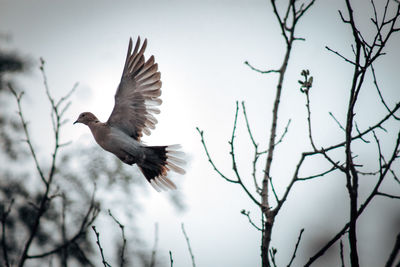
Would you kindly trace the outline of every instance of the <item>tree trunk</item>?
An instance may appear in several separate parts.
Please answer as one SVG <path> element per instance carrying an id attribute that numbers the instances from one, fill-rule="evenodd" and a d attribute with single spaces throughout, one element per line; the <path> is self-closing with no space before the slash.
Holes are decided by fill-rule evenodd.
<path id="1" fill-rule="evenodd" d="M 263 231 L 262 236 L 261 255 L 262 259 L 262 267 L 270 267 L 270 264 L 268 256 L 269 249 L 270 245 L 272 230 L 273 225 L 274 221 L 274 217 L 270 212 L 266 212 L 265 215 L 268 218 L 265 222 Z"/>

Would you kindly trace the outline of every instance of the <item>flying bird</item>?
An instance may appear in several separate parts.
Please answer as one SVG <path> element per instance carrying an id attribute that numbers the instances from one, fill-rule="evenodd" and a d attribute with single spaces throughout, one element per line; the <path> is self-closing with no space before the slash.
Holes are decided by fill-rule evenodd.
<path id="1" fill-rule="evenodd" d="M 185 162 L 182 158 L 183 153 L 179 151 L 180 145 L 162 146 L 147 146 L 141 140 L 143 134 L 150 135 L 150 130 L 154 129 L 157 121 L 153 114 L 160 114 L 158 107 L 162 102 L 160 98 L 162 84 L 160 80 L 161 75 L 158 69 L 158 65 L 152 55 L 146 62 L 144 55 L 147 44 L 146 38 L 141 46 L 140 36 L 138 37 L 132 53 L 133 42 L 131 37 L 129 43 L 128 50 L 121 80 L 115 95 L 115 104 L 109 119 L 105 122 L 100 122 L 96 116 L 89 112 L 82 112 L 74 123 L 83 123 L 89 127 L 93 135 L 96 142 L 105 150 L 112 153 L 125 163 L 130 165 L 137 164 L 144 176 L 157 191 L 164 189 L 176 189 L 176 186 L 167 176 L 170 170 L 182 174 L 186 173 L 182 167 Z"/>

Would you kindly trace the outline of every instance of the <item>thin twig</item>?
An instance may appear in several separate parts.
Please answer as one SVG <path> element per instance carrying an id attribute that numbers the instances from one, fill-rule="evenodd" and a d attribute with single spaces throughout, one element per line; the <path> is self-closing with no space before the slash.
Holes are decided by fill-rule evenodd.
<path id="1" fill-rule="evenodd" d="M 271 176 L 269 180 L 270 182 L 272 191 L 274 195 L 275 199 L 278 204 L 279 200 L 279 199 L 277 194 L 275 190 L 275 188 L 273 184 L 272 178 Z"/>
<path id="2" fill-rule="evenodd" d="M 277 252 L 277 249 L 273 247 L 270 249 L 269 248 L 269 252 L 271 260 L 271 261 L 274 267 L 277 267 L 275 260 L 275 256 Z"/>
<path id="3" fill-rule="evenodd" d="M 173 260 L 172 253 L 173 252 L 169 251 L 170 265 L 170 267 L 173 267 Z"/>
<path id="4" fill-rule="evenodd" d="M 367 129 L 357 135 L 353 136 L 352 136 L 351 140 L 353 141 L 359 139 L 374 130 L 378 128 L 382 128 L 382 124 L 386 122 L 390 117 L 400 109 L 400 102 L 398 103 L 397 103 L 395 107 L 379 121 L 374 124 Z M 324 148 L 318 149 L 320 150 L 309 152 L 304 152 L 309 155 L 316 154 L 322 154 L 322 152 L 326 152 L 345 146 L 346 142 L 344 140 L 343 142 Z"/>
<path id="5" fill-rule="evenodd" d="M 400 196 L 398 195 L 394 195 L 386 193 L 381 192 L 377 192 L 376 194 L 382 196 L 394 199 L 400 199 Z"/>
<path id="6" fill-rule="evenodd" d="M 100 236 L 99 232 L 97 232 L 96 228 L 93 224 L 92 228 L 96 236 L 97 241 L 96 242 L 100 251 L 102 259 L 102 262 L 105 267 L 111 267 L 111 265 L 105 260 L 102 246 L 101 247 L 99 236 Z"/>
<path id="7" fill-rule="evenodd" d="M 274 147 L 275 147 L 282 142 L 284 138 L 288 132 L 289 127 L 291 123 L 291 119 L 289 119 L 286 125 L 282 134 L 278 140 L 274 145 Z"/>
<path id="8" fill-rule="evenodd" d="M 58 102 L 56 103 L 56 107 L 59 107 L 62 103 L 70 98 L 75 91 L 79 85 L 79 84 L 77 81 L 73 86 L 71 90 L 64 96 L 60 98 Z"/>
<path id="9" fill-rule="evenodd" d="M 338 125 L 340 129 L 342 129 L 344 132 L 345 130 L 344 128 L 341 124 L 336 118 L 331 111 L 330 113 L 329 111 L 329 114 L 335 121 Z"/>
<path id="10" fill-rule="evenodd" d="M 35 166 L 38 172 L 40 177 L 45 185 L 47 182 L 45 176 L 37 159 L 36 153 L 33 147 L 30 136 L 27 126 L 27 123 L 24 117 L 21 104 L 21 100 L 24 93 L 25 92 L 22 92 L 18 94 L 14 89 L 11 84 L 12 83 L 8 83 L 8 86 L 10 90 L 15 97 L 17 102 L 18 109 L 18 113 L 24 132 L 26 138 L 25 142 L 26 141 L 28 145 L 33 159 L 35 163 Z"/>
<path id="11" fill-rule="evenodd" d="M 231 147 L 230 153 L 232 161 L 232 168 L 236 176 L 238 182 L 246 193 L 254 203 L 260 206 L 260 204 L 257 200 L 247 188 L 242 181 L 241 177 L 238 170 L 235 153 L 234 148 L 234 142 L 236 129 L 237 125 L 237 121 L 239 109 L 239 104 L 237 100 L 236 102 L 236 109 L 233 127 L 231 138 L 232 139 L 228 142 L 230 145 L 230 149 Z"/>
<path id="12" fill-rule="evenodd" d="M 358 64 L 349 59 L 345 57 L 341 54 L 338 52 L 334 50 L 333 50 L 327 46 L 325 46 L 326 49 L 331 52 L 335 54 L 343 59 L 347 62 L 358 67 L 361 67 Z"/>
<path id="13" fill-rule="evenodd" d="M 317 151 L 323 155 L 336 169 L 340 169 L 342 172 L 345 169 L 341 166 L 329 156 L 328 155 L 325 150 L 318 150 L 316 146 L 314 141 L 312 132 L 311 115 L 310 99 L 309 94 L 312 83 L 312 81 L 308 82 L 307 78 L 307 74 L 303 76 L 305 76 L 305 80 L 306 80 L 305 84 L 307 83 L 309 84 L 304 92 L 306 96 L 306 106 L 307 112 L 308 132 L 309 138 L 311 145 L 315 152 L 316 151 Z M 304 72 L 303 70 L 302 75 Z"/>
<path id="14" fill-rule="evenodd" d="M 341 266 L 344 267 L 345 267 L 344 261 L 343 248 L 343 243 L 341 239 L 340 242 L 340 252 Z"/>
<path id="15" fill-rule="evenodd" d="M 355 121 L 354 123 L 355 127 L 358 134 L 360 134 L 361 133 L 359 129 L 358 125 Z M 360 137 L 360 138 L 363 142 L 368 144 L 369 143 L 371 142 L 365 139 L 361 136 Z"/>
<path id="16" fill-rule="evenodd" d="M 380 99 L 382 103 L 388 112 L 390 112 L 390 109 L 386 103 L 383 97 L 377 81 L 375 70 L 373 64 L 371 64 L 371 73 L 372 71 L 373 80 L 375 87 L 376 88 Z M 400 120 L 400 117 L 398 117 L 394 114 L 392 114 L 393 118 L 397 119 L 395 120 Z"/>
<path id="17" fill-rule="evenodd" d="M 296 254 L 299 244 L 301 240 L 302 235 L 304 231 L 304 227 L 303 230 L 302 228 L 299 234 L 298 239 L 296 243 L 295 248 L 292 255 L 291 259 L 288 265 L 286 266 L 289 267 L 290 267 L 292 263 L 296 256 Z"/>
<path id="18" fill-rule="evenodd" d="M 246 124 L 249 135 L 250 138 L 252 142 L 254 147 L 257 148 L 258 146 L 258 145 L 255 140 L 252 133 L 248 119 L 248 117 L 246 111 L 245 102 L 243 101 L 241 102 L 242 106 L 243 113 L 245 120 Z"/>
<path id="19" fill-rule="evenodd" d="M 245 104 L 244 100 L 243 102 L 242 100 L 242 104 L 243 114 L 245 119 L 246 125 L 249 135 L 250 139 L 252 142 L 254 149 L 254 158 L 252 163 L 253 167 L 252 175 L 255 188 L 256 192 L 260 194 L 261 193 L 261 189 L 259 185 L 258 184 L 256 174 L 256 168 L 257 162 L 259 158 L 260 154 L 258 151 L 258 144 L 256 143 L 251 130 L 250 125 L 246 111 Z"/>
<path id="20" fill-rule="evenodd" d="M 236 161 L 235 157 L 234 146 L 235 133 L 236 131 L 238 114 L 239 108 L 238 101 L 236 101 L 236 109 L 232 132 L 231 139 L 228 143 L 229 143 L 231 149 L 230 153 L 232 160 L 232 168 L 239 182 L 239 184 L 241 179 L 238 170 Z"/>
<path id="21" fill-rule="evenodd" d="M 125 257 L 124 255 L 126 247 L 127 240 L 126 240 L 124 228 L 125 226 L 119 222 L 120 221 L 116 219 L 111 212 L 110 208 L 108 211 L 109 215 L 114 221 L 116 223 L 117 223 L 121 230 L 122 240 L 123 242 L 121 250 L 120 259 L 120 267 L 123 267 L 125 263 Z"/>
<path id="22" fill-rule="evenodd" d="M 185 230 L 184 225 L 182 222 L 181 225 L 182 232 L 186 240 L 187 245 L 189 253 L 190 253 L 192 265 L 194 267 L 196 266 L 195 263 L 194 255 L 191 248 L 190 241 L 187 235 Z"/>
<path id="23" fill-rule="evenodd" d="M 243 209 L 242 211 L 241 209 L 241 214 L 242 214 L 248 218 L 249 222 L 253 227 L 259 231 L 261 231 L 263 230 L 259 227 L 251 220 L 250 215 L 250 211 L 247 211 Z"/>
<path id="24" fill-rule="evenodd" d="M 329 170 L 325 171 L 324 172 L 309 176 L 305 177 L 298 177 L 297 180 L 299 181 L 303 181 L 312 179 L 324 176 L 335 170 L 336 170 L 338 169 L 334 166 L 332 166 Z"/>
<path id="25" fill-rule="evenodd" d="M 254 67 L 247 61 L 245 61 L 244 64 L 248 66 L 253 70 L 262 74 L 274 73 L 278 73 L 281 71 L 279 70 L 271 70 L 263 71 Z"/>
<path id="26" fill-rule="evenodd" d="M 234 183 L 239 183 L 238 181 L 234 180 L 231 179 L 227 177 L 223 174 L 222 173 L 216 166 L 211 158 L 211 157 L 208 151 L 205 141 L 204 136 L 204 132 L 197 127 L 196 128 L 196 129 L 200 135 L 202 144 L 209 162 L 217 173 L 224 179 L 229 182 Z"/>

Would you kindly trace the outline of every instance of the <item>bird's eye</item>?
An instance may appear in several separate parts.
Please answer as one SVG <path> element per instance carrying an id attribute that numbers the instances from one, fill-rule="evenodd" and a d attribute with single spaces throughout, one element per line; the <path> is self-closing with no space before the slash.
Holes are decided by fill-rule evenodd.
<path id="1" fill-rule="evenodd" d="M 82 114 L 82 117 L 85 117 L 85 114 Z"/>

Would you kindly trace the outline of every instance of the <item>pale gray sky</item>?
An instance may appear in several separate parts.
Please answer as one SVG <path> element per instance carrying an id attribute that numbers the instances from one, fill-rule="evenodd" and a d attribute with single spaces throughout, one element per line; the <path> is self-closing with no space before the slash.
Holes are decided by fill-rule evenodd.
<path id="1" fill-rule="evenodd" d="M 261 75 L 250 70 L 243 62 L 247 60 L 253 65 L 262 69 L 278 68 L 283 56 L 284 44 L 269 2 L 260 0 L 208 1 L 61 1 L 39 0 L 12 1 L 0 0 L 0 33 L 11 35 L 11 40 L 5 45 L 31 58 L 34 66 L 31 73 L 19 78 L 20 85 L 30 89 L 26 103 L 33 120 L 39 116 L 48 117 L 49 108 L 44 105 L 46 98 L 37 66 L 39 57 L 44 57 L 50 85 L 55 95 L 62 96 L 76 82 L 80 83 L 68 115 L 72 121 L 83 111 L 92 111 L 103 121 L 107 119 L 113 106 L 113 96 L 121 74 L 129 37 L 148 37 L 147 57 L 154 54 L 162 74 L 163 90 L 161 112 L 156 130 L 144 140 L 149 144 L 168 144 L 181 143 L 190 159 L 185 177 L 174 177 L 184 194 L 189 209 L 183 214 L 176 214 L 163 194 L 150 193 L 145 215 L 139 222 L 150 244 L 153 239 L 154 222 L 159 222 L 160 257 L 168 262 L 168 249 L 174 253 L 174 267 L 189 266 L 190 260 L 179 224 L 184 222 L 192 244 L 198 266 L 257 266 L 260 262 L 260 236 L 240 213 L 241 208 L 249 210 L 257 217 L 259 213 L 237 185 L 228 184 L 219 177 L 208 164 L 195 128 L 197 126 L 204 130 L 207 143 L 215 161 L 226 174 L 232 174 L 228 142 L 230 138 L 236 99 L 245 101 L 255 137 L 262 147 L 267 144 L 276 79 L 274 75 Z M 295 44 L 284 87 L 278 133 L 282 132 L 288 118 L 293 119 L 286 141 L 278 148 L 273 169 L 278 194 L 282 194 L 302 151 L 311 149 L 307 138 L 305 100 L 299 90 L 297 81 L 303 68 L 310 68 L 315 82 L 311 92 L 314 124 L 324 126 L 313 129 L 319 146 L 342 140 L 344 135 L 327 113 L 331 110 L 339 120 L 344 121 L 347 92 L 353 68 L 326 50 L 325 44 L 351 57 L 351 32 L 340 20 L 337 10 L 344 6 L 341 0 L 318 1 L 298 26 L 298 35 L 308 40 Z M 297 185 L 277 220 L 272 245 L 278 249 L 278 264 L 287 264 L 300 229 L 306 227 L 305 239 L 312 240 L 312 231 L 321 231 L 330 236 L 335 230 L 326 230 L 328 224 L 337 224 L 336 230 L 346 221 L 347 207 L 334 206 L 347 200 L 343 177 L 329 176 L 318 181 Z M 399 40 L 398 35 L 388 46 L 389 57 L 382 59 L 376 67 L 380 79 L 385 86 L 385 95 L 391 105 L 399 99 L 398 61 L 400 63 Z M 242 115 L 238 117 L 237 148 L 240 171 L 248 178 L 248 186 L 252 187 L 250 160 L 253 154 Z M 94 142 L 86 128 L 70 124 L 64 128 L 64 140 L 73 140 L 73 146 Z M 375 121 L 384 110 L 379 107 L 360 109 L 359 125 L 366 127 L 367 119 Z M 359 23 L 366 27 L 368 20 L 364 17 L 369 7 L 365 1 L 357 0 Z M 44 132 L 41 125 L 32 125 L 33 135 L 37 140 L 51 136 L 50 128 Z M 374 102 L 377 96 L 372 86 L 361 99 L 367 106 Z M 361 241 L 386 240 L 382 236 L 371 234 Z M 305 172 L 326 166 L 316 162 L 310 163 Z M 378 266 L 381 261 L 371 262 L 364 266 Z M 299 252 L 299 256 L 308 251 L 305 246 Z M 368 254 L 368 249 L 361 248 L 360 253 Z"/>

